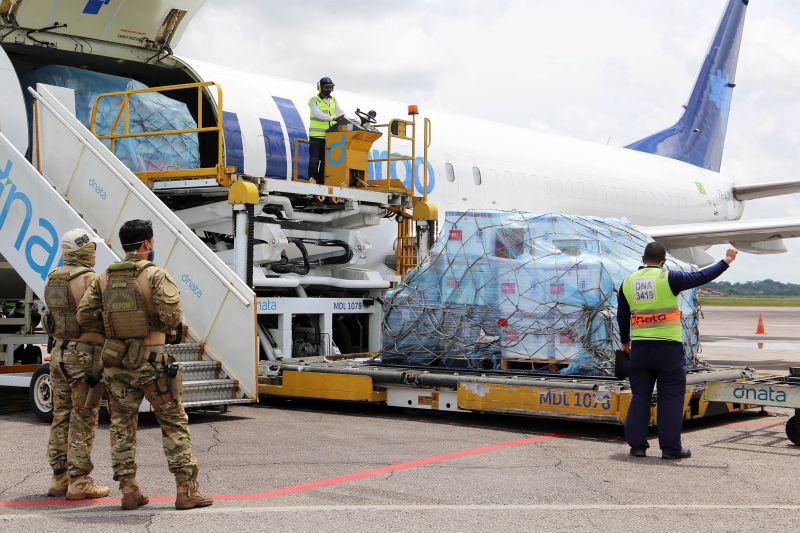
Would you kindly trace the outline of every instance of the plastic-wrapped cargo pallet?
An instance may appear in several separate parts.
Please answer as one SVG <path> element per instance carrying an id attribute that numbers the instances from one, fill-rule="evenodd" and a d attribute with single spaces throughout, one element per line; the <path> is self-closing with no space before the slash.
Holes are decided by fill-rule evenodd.
<path id="1" fill-rule="evenodd" d="M 578 375 L 614 375 L 614 350 L 620 346 L 616 317 L 617 291 L 625 277 L 638 268 L 645 245 L 653 239 L 635 229 L 625 220 L 577 216 L 477 210 L 448 212 L 438 240 L 428 260 L 408 274 L 406 283 L 387 293 L 382 363 L 451 368 L 545 370 Z M 686 363 L 690 367 L 696 366 L 699 343 L 696 293 L 693 289 L 680 294 Z M 667 268 L 688 271 L 696 268 L 668 256 Z"/>
<path id="2" fill-rule="evenodd" d="M 136 137 L 117 140 L 114 154 L 134 172 L 142 172 L 199 168 L 200 162 L 198 137 L 195 132 L 182 134 Z M 133 79 L 94 72 L 77 68 L 55 65 L 51 65 L 28 72 L 23 78 L 22 85 L 35 87 L 36 83 L 40 83 L 73 89 L 75 93 L 75 108 L 77 118 L 90 130 L 91 112 L 97 96 L 104 93 L 146 88 L 147 86 Z M 196 128 L 197 124 L 185 104 L 156 92 L 133 94 L 129 98 L 130 133 Z M 95 128 L 97 134 L 106 135 L 110 133 L 122 101 L 122 96 L 104 98 L 100 101 Z M 116 126 L 116 133 L 124 133 L 124 118 Z M 104 140 L 105 145 L 110 146 L 110 141 Z"/>

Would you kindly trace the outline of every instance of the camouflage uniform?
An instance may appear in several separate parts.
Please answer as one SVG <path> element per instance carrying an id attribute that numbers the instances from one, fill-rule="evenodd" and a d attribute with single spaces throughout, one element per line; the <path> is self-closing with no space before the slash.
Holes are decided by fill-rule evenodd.
<path id="1" fill-rule="evenodd" d="M 85 402 L 87 394 L 86 377 L 96 372 L 93 363 L 93 355 L 86 344 L 77 344 L 73 341 L 55 339 L 55 345 L 51 353 L 50 371 L 53 399 L 53 418 L 47 452 L 48 459 L 55 475 L 61 475 L 67 470 L 71 479 L 87 475 L 94 469 L 90 458 L 99 412 L 99 396 L 94 405 L 86 406 Z M 97 277 L 94 272 L 88 272 L 74 280 L 84 291 Z M 65 266 L 53 272 L 68 271 L 78 265 L 70 261 L 65 261 Z"/>
<path id="2" fill-rule="evenodd" d="M 188 419 L 180 398 L 172 398 L 167 387 L 160 380 L 165 374 L 165 366 L 168 362 L 159 361 L 151 362 L 146 356 L 138 368 L 104 368 L 103 375 L 109 397 L 109 406 L 111 413 L 111 442 L 114 479 L 120 481 L 134 479 L 137 468 L 135 460 L 138 409 L 144 396 L 148 398 L 162 432 L 162 445 L 169 467 L 177 482 L 195 480 L 198 472 L 197 462 L 192 453 Z M 152 294 L 153 315 L 158 324 L 158 330 L 165 334 L 172 334 L 182 319 L 179 291 L 166 271 L 154 266 L 143 269 Z M 103 294 L 108 272 L 99 277 L 89 288 L 79 305 L 77 315 L 81 328 L 90 331 L 104 332 L 103 311 Z M 129 253 L 123 261 L 136 263 L 138 269 L 145 267 L 147 262 L 138 261 L 135 253 Z M 146 343 L 146 353 L 163 348 Z"/>

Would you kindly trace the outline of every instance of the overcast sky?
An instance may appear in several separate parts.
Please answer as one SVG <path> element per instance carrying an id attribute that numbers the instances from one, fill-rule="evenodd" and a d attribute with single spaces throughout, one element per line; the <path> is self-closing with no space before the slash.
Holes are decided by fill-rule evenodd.
<path id="1" fill-rule="evenodd" d="M 330 75 L 340 88 L 418 104 L 423 108 L 437 108 L 599 142 L 623 145 L 673 124 L 685 102 L 727 0 L 406 0 L 402 1 L 352 0 L 345 2 L 254 0 L 208 0 L 190 23 L 176 53 L 250 71 L 313 83 L 323 75 Z M 746 18 L 722 170 L 741 183 L 800 178 L 800 6 L 796 0 L 752 0 Z M 769 278 L 799 283 L 800 239 L 787 241 L 790 254 L 767 256 L 742 255 L 722 279 L 732 281 Z M 744 218 L 799 217 L 800 194 L 779 199 L 756 200 L 747 205 Z M 711 253 L 721 257 L 725 247 L 713 247 Z"/>

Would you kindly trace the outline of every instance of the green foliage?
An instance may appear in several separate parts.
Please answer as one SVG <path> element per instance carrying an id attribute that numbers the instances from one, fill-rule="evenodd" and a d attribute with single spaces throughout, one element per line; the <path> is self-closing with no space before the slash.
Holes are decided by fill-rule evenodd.
<path id="1" fill-rule="evenodd" d="M 704 289 L 712 289 L 726 294 L 740 296 L 771 296 L 794 297 L 800 297 L 800 284 L 784 283 L 775 281 L 770 279 L 759 281 L 737 282 L 736 283 L 726 282 L 712 282 L 703 286 Z"/>

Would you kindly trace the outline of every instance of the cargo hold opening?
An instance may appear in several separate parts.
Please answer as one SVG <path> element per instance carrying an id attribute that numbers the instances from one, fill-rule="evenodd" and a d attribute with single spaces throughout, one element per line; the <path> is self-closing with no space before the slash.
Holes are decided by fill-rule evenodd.
<path id="1" fill-rule="evenodd" d="M 197 82 L 188 71 L 178 67 L 153 64 L 48 48 L 38 48 L 22 45 L 4 44 L 3 48 L 15 69 L 20 80 L 24 80 L 31 71 L 44 67 L 53 66 L 71 67 L 97 73 L 129 78 L 150 87 L 158 87 Z M 217 162 L 217 132 L 207 132 L 197 134 L 199 147 L 199 167 L 214 167 Z M 185 104 L 194 121 L 197 122 L 197 89 L 192 89 L 168 91 L 165 96 Z M 216 106 L 206 90 L 203 94 L 203 117 L 204 125 L 211 125 L 216 119 Z M 23 91 L 27 97 L 27 87 L 23 86 Z M 31 122 L 30 108 L 28 118 Z"/>

